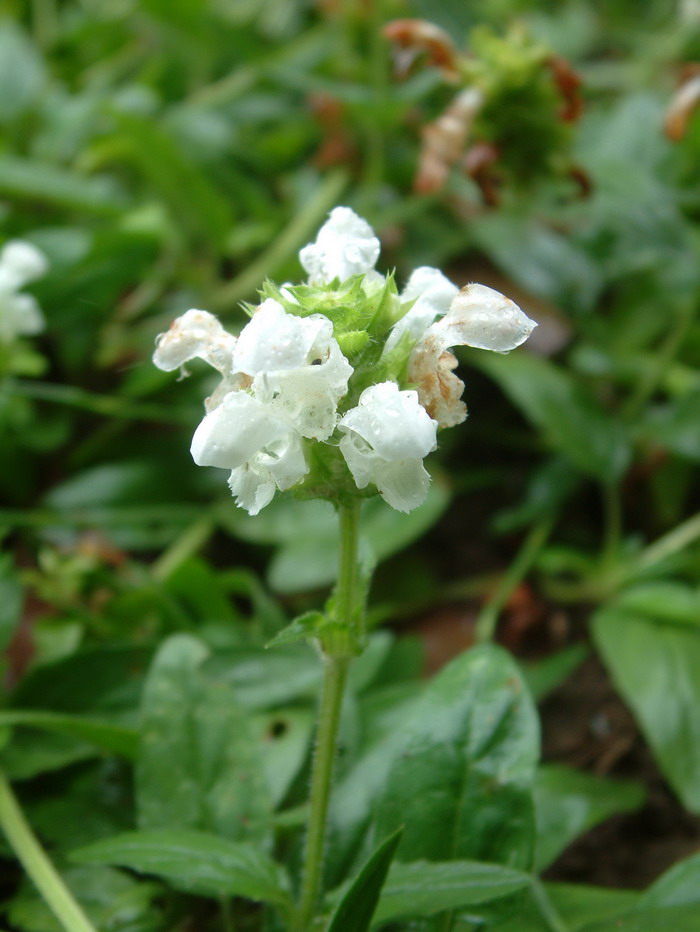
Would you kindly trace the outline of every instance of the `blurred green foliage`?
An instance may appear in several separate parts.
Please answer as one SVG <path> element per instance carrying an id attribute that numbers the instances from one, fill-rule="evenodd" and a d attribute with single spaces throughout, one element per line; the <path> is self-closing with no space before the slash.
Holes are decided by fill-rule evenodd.
<path id="1" fill-rule="evenodd" d="M 349 203 L 370 220 L 400 281 L 416 264 L 440 265 L 460 285 L 473 277 L 512 295 L 541 324 L 531 346 L 506 358 L 464 351 L 471 419 L 445 440 L 433 463 L 433 493 L 423 508 L 407 517 L 369 501 L 363 531 L 380 565 L 369 614 L 374 625 L 472 595 L 486 603 L 476 629 L 487 640 L 513 591 L 525 577 L 543 603 L 592 615 L 592 641 L 674 792 L 688 811 L 699 813 L 700 587 L 700 193 L 700 115 L 689 110 L 682 139 L 667 139 L 663 121 L 687 65 L 700 57 L 700 11 L 694 2 L 476 2 L 247 0 L 4 0 L 0 4 L 0 241 L 24 238 L 47 254 L 50 272 L 30 287 L 48 320 L 44 334 L 12 345 L 13 366 L 0 362 L 0 532 L 7 551 L 0 562 L 0 645 L 3 651 L 2 766 L 17 783 L 31 821 L 102 931 L 227 930 L 216 897 L 245 896 L 271 909 L 237 903 L 239 929 L 280 930 L 296 877 L 318 668 L 304 647 L 262 648 L 298 612 L 314 609 L 334 573 L 336 537 L 328 511 L 316 502 L 277 501 L 254 520 L 234 508 L 217 474 L 193 468 L 187 449 L 209 382 L 199 367 L 182 387 L 149 364 L 154 336 L 191 305 L 215 311 L 235 331 L 265 278 L 299 280 L 297 253 L 336 203 Z M 416 641 L 378 630 L 352 675 L 331 831 L 330 881 L 382 876 L 381 844 L 414 807 L 415 825 L 401 840 L 406 859 L 434 861 L 421 877 L 390 873 L 377 910 L 386 929 L 403 929 L 413 901 L 424 906 L 410 929 L 577 930 L 698 928 L 698 856 L 676 866 L 644 894 L 542 884 L 524 872 L 545 866 L 577 836 L 605 817 L 642 805 L 644 788 L 558 767 L 539 768 L 535 710 L 513 659 L 491 644 L 463 654 L 430 685 L 419 684 L 423 648 Z M 493 168 L 494 203 L 457 161 L 443 186 L 427 195 L 413 189 L 425 128 L 443 113 L 456 89 L 420 54 L 400 79 L 382 27 L 396 17 L 424 17 L 443 27 L 471 64 L 464 76 L 497 88 L 474 130 L 503 149 Z M 7 869 L 0 890 L 4 923 L 21 932 L 48 932 L 57 926 L 5 851 Z M 563 125 L 560 96 L 543 63 L 550 53 L 565 58 L 581 80 L 582 117 Z M 563 654 L 526 673 L 528 682 L 554 688 L 581 655 Z M 445 722 L 455 754 L 443 765 L 454 794 L 432 786 L 429 766 L 446 751 L 434 734 L 436 719 Z M 441 846 L 458 806 L 484 820 L 476 833 Z M 436 927 L 434 890 L 449 882 L 455 896 Z M 512 819 L 513 838 L 491 837 L 489 819 Z M 245 813 L 226 790 L 248 779 Z M 455 893 L 450 865 L 468 858 L 492 863 L 463 865 Z M 474 697 L 462 683 L 473 666 L 482 682 Z M 488 881 L 495 895 L 485 902 L 473 890 Z M 348 889 L 343 886 L 326 903 L 329 916 Z M 486 730 L 476 735 L 461 700 Z"/>

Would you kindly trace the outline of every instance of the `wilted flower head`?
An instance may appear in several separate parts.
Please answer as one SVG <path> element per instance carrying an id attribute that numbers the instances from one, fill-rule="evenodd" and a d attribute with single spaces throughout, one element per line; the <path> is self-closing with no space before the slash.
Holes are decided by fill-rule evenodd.
<path id="1" fill-rule="evenodd" d="M 32 295 L 18 293 L 25 285 L 43 276 L 49 267 L 44 255 L 30 243 L 19 240 L 7 242 L 0 253 L 0 343 L 10 343 L 18 337 L 37 333 L 44 329 L 44 319 L 38 304 Z"/>
<path id="2" fill-rule="evenodd" d="M 481 284 L 459 289 L 438 270 L 423 266 L 413 273 L 400 296 L 391 277 L 385 279 L 374 270 L 380 244 L 368 223 L 345 206 L 333 210 L 314 243 L 303 248 L 299 257 L 310 278 L 303 285 L 263 286 L 264 301 L 250 310 L 251 318 L 238 337 L 229 334 L 214 316 L 203 310 L 188 310 L 158 340 L 153 362 L 163 370 L 175 370 L 199 356 L 220 372 L 221 382 L 206 403 L 206 415 L 195 432 L 190 450 L 196 463 L 230 470 L 229 484 L 238 504 L 255 515 L 280 491 L 294 489 L 306 496 L 339 500 L 379 493 L 394 508 L 407 512 L 423 503 L 431 480 L 422 460 L 436 447 L 436 428 L 456 424 L 466 417 L 461 381 L 451 372 L 457 361 L 447 348 L 464 344 L 506 353 L 526 340 L 534 325 L 513 302 Z"/>

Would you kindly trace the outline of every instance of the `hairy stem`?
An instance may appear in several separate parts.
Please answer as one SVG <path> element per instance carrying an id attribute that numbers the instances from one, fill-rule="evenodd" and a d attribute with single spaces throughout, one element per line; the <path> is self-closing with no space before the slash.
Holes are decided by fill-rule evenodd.
<path id="1" fill-rule="evenodd" d="M 301 896 L 296 925 L 298 932 L 307 932 L 312 926 L 322 881 L 327 820 L 341 711 L 351 653 L 340 644 L 336 651 L 327 644 L 323 654 L 324 678 L 319 713 L 315 752 L 312 767 L 308 824 Z M 359 506 L 338 509 L 341 527 L 339 569 L 335 597 L 335 619 L 350 635 L 356 624 L 359 521 Z"/>

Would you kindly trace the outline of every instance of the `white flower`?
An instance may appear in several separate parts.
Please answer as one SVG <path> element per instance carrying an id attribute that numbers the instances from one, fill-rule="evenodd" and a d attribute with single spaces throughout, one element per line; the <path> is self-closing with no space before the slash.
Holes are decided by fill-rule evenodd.
<path id="1" fill-rule="evenodd" d="M 35 334 L 44 329 L 44 318 L 37 302 L 32 296 L 18 293 L 24 285 L 44 275 L 49 267 L 44 255 L 35 247 L 27 242 L 16 240 L 7 243 L 0 253 L 0 342 L 10 343 L 18 336 Z"/>
<path id="2" fill-rule="evenodd" d="M 438 316 L 447 313 L 452 301 L 459 292 L 458 287 L 454 284 L 440 271 L 431 267 L 418 267 L 411 275 L 400 297 L 402 303 L 413 301 L 412 307 L 394 326 L 387 340 L 385 352 L 389 352 L 396 346 L 403 334 L 408 332 L 413 340 L 417 341 Z"/>
<path id="3" fill-rule="evenodd" d="M 270 412 L 269 407 L 246 391 L 232 391 L 225 396 L 219 405 L 207 414 L 196 430 L 192 440 L 191 451 L 194 461 L 199 465 L 231 469 L 229 484 L 238 504 L 254 515 L 272 500 L 276 489 L 285 490 L 300 481 L 308 470 L 303 454 L 300 435 Z"/>
<path id="4" fill-rule="evenodd" d="M 443 427 L 455 426 L 466 418 L 466 407 L 460 398 L 465 385 L 452 372 L 458 362 L 448 348 L 463 345 L 505 353 L 519 346 L 528 338 L 536 323 L 527 317 L 515 303 L 498 292 L 481 284 L 466 285 L 453 299 L 445 316 L 429 326 L 414 348 L 409 360 L 408 379 L 417 386 L 421 402 L 429 413 Z"/>
<path id="5" fill-rule="evenodd" d="M 191 310 L 177 320 L 166 334 L 159 337 L 153 361 L 162 369 L 173 370 L 196 356 L 205 359 L 221 373 L 223 381 L 206 404 L 207 413 L 194 434 L 191 451 L 196 464 L 231 469 L 229 483 L 239 505 L 254 514 L 271 501 L 276 489 L 285 490 L 300 481 L 308 470 L 302 447 L 302 438 L 326 440 L 337 426 L 337 403 L 346 392 L 352 369 L 334 337 L 331 321 L 321 314 L 299 317 L 287 313 L 280 304 L 271 298 L 261 304 L 237 339 L 226 332 L 216 318 L 204 311 Z"/>
<path id="6" fill-rule="evenodd" d="M 269 298 L 258 308 L 249 324 L 242 331 L 234 353 L 234 363 L 236 370 L 252 377 L 252 391 L 256 398 L 265 403 L 271 412 L 297 430 L 303 437 L 326 440 L 336 427 L 338 401 L 347 391 L 348 381 L 353 371 L 334 337 L 332 322 L 320 313 L 301 318 L 286 313 L 281 305 Z"/>
<path id="7" fill-rule="evenodd" d="M 359 489 L 373 482 L 387 503 L 399 511 L 407 512 L 422 504 L 427 494 L 430 478 L 423 465 L 422 459 L 436 447 L 436 434 L 437 424 L 420 404 L 416 391 L 401 391 L 394 382 L 384 382 L 364 389 L 357 406 L 346 413 L 339 422 L 340 429 L 344 434 L 340 442 L 340 448 Z"/>
<path id="8" fill-rule="evenodd" d="M 344 281 L 354 275 L 365 274 L 373 270 L 380 252 L 380 243 L 369 224 L 347 207 L 336 207 L 331 212 L 328 220 L 320 229 L 315 242 L 307 245 L 299 253 L 300 262 L 309 276 L 309 283 L 313 285 L 327 284 L 336 279 Z"/>

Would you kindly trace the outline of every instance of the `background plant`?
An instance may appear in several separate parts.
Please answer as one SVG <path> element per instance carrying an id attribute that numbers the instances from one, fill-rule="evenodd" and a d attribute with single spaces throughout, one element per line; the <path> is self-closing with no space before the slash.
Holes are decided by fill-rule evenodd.
<path id="1" fill-rule="evenodd" d="M 367 216 L 384 240 L 384 268 L 441 265 L 460 283 L 474 277 L 511 294 L 540 320 L 540 356 L 517 353 L 505 359 L 460 350 L 473 415 L 460 437 L 445 438 L 427 506 L 403 519 L 368 502 L 362 524 L 382 562 L 370 602 L 374 620 L 393 620 L 466 593 L 484 600 L 478 635 L 488 641 L 514 588 L 525 577 L 547 603 L 592 619 L 591 637 L 673 790 L 691 813 L 698 810 L 698 507 L 697 120 L 690 113 L 684 136 L 674 143 L 664 137 L 663 120 L 686 64 L 698 58 L 698 15 L 691 3 L 537 4 L 345 5 L 181 3 L 4 3 L 0 33 L 2 240 L 24 238 L 48 256 L 49 273 L 31 287 L 48 320 L 46 332 L 30 344 L 48 360 L 44 373 L 14 375 L 2 384 L 4 558 L 0 622 L 7 686 L 3 762 L 32 824 L 100 929 L 224 928 L 230 895 L 275 902 L 281 888 L 267 861 L 242 876 L 187 881 L 199 835 L 179 838 L 188 868 L 168 860 L 156 838 L 138 852 L 92 848 L 91 865 L 73 863 L 74 851 L 135 829 L 158 833 L 164 824 L 239 842 L 218 794 L 238 778 L 233 761 L 261 759 L 247 819 L 252 835 L 296 863 L 317 672 L 313 658 L 294 647 L 264 653 L 261 648 L 295 613 L 318 606 L 335 573 L 333 516 L 316 504 L 281 503 L 253 520 L 237 512 L 214 478 L 191 467 L 182 442 L 200 416 L 204 372 L 177 387 L 148 364 L 154 336 L 188 306 L 206 307 L 232 326 L 265 277 L 298 279 L 296 253 L 334 204 L 347 201 Z M 546 166 L 532 178 L 518 175 L 517 142 L 494 207 L 456 164 L 437 194 L 413 192 L 423 127 L 439 117 L 455 94 L 435 69 L 417 60 L 406 78 L 396 78 L 383 26 L 395 17 L 429 17 L 445 28 L 459 50 L 479 52 L 469 30 L 487 25 L 505 44 L 517 19 L 534 41 L 568 60 L 580 76 L 585 112 L 563 135 L 562 152 L 590 187 Z M 420 647 L 381 630 L 358 668 L 347 713 L 329 870 L 333 883 L 351 875 L 395 826 L 396 814 L 417 789 L 387 745 L 414 700 L 415 743 L 440 702 L 450 708 L 479 653 L 465 653 L 416 699 Z M 559 887 L 500 872 L 496 905 L 462 898 L 442 927 L 555 928 L 622 922 L 631 928 L 694 928 L 698 862 L 690 858 L 643 894 Z M 527 872 L 533 840 L 538 871 L 583 829 L 612 811 L 641 805 L 640 788 L 545 765 L 534 776 L 537 833 L 525 814 L 501 852 L 477 847 L 467 855 L 479 863 Z M 187 762 L 185 725 L 175 727 L 186 697 L 194 728 L 221 702 L 226 732 L 240 735 L 233 758 L 192 757 L 184 785 L 214 801 L 205 815 L 176 795 L 164 796 L 157 760 Z M 480 701 L 502 703 L 519 739 L 508 758 L 510 805 L 528 810 L 537 750 L 532 705 L 504 690 L 514 661 L 498 652 L 503 676 L 479 687 Z M 2 890 L 7 926 L 29 931 L 52 928 L 44 907 L 11 866 Z M 581 655 L 550 656 L 532 686 L 553 685 Z M 430 835 L 402 841 L 407 860 L 434 859 L 443 843 Z M 135 735 L 150 724 L 171 743 L 145 752 Z M 460 869 L 461 897 L 497 882 Z M 236 900 L 238 925 L 276 922 Z M 454 745 L 471 761 L 477 747 L 456 721 Z M 376 913 L 387 924 L 407 907 L 389 899 Z M 464 540 L 478 541 L 483 556 L 465 558 Z M 431 527 L 430 547 L 413 543 Z"/>

